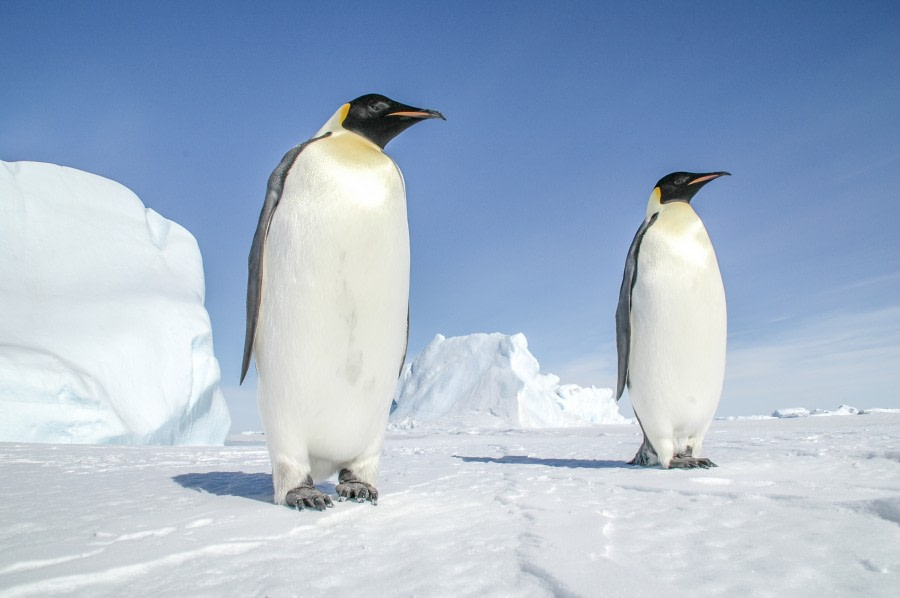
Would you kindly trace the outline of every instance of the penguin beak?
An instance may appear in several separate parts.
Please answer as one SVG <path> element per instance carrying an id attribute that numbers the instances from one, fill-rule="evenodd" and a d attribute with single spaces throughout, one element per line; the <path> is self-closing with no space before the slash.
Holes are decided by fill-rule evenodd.
<path id="1" fill-rule="evenodd" d="M 394 116 L 407 117 L 421 119 L 438 118 L 444 120 L 446 120 L 444 116 L 438 111 L 429 109 L 422 109 L 412 108 L 411 109 L 392 112 L 386 116 Z"/>
<path id="2" fill-rule="evenodd" d="M 699 184 L 701 185 L 713 180 L 722 176 L 730 176 L 730 173 L 722 171 L 721 172 L 707 173 L 698 175 L 698 176 L 686 184 L 691 185 Z"/>

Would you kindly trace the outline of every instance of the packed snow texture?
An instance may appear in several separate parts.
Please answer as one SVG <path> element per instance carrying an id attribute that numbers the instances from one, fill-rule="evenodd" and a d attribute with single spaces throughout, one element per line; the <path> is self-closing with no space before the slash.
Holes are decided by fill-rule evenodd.
<path id="1" fill-rule="evenodd" d="M 146 207 L 134 193 L 116 182 L 88 173 L 51 164 L 28 162 L 0 163 L 0 281 L 0 406 L 0 440 L 55 443 L 172 444 L 222 444 L 231 421 L 219 386 L 220 372 L 213 350 L 210 322 L 203 303 L 205 289 L 201 258 L 196 241 L 188 231 Z"/>
<path id="2" fill-rule="evenodd" d="M 876 413 L 860 416 L 713 421 L 703 451 L 720 467 L 707 470 L 667 470 L 626 466 L 643 438 L 637 424 L 555 429 L 484 429 L 458 433 L 423 428 L 388 432 L 375 506 L 348 501 L 324 512 L 295 510 L 272 504 L 271 467 L 263 439 L 240 436 L 241 447 L 115 447 L 0 444 L 0 595 L 9 598 L 37 596 L 434 596 L 487 597 L 612 596 L 723 596 L 817 598 L 824 596 L 896 597 L 900 581 L 900 414 Z M 334 480 L 318 485 L 334 496 Z"/>
<path id="3" fill-rule="evenodd" d="M 425 424 L 454 428 L 495 427 L 546 428 L 632 422 L 620 415 L 611 388 L 584 388 L 574 385 L 560 385 L 558 377 L 552 374 L 541 374 L 539 363 L 529 351 L 526 338 L 522 333 L 510 336 L 499 333 L 481 334 L 447 338 L 438 334 L 420 354 L 403 370 L 395 397 L 396 406 L 390 417 L 391 427 L 410 428 Z"/>

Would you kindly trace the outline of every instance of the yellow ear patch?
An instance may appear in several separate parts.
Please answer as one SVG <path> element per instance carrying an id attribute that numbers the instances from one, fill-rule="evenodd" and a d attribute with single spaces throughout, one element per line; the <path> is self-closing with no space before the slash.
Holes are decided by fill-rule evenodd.
<path id="1" fill-rule="evenodd" d="M 660 211 L 661 207 L 661 191 L 659 187 L 655 187 L 652 192 L 649 199 L 646 214 L 646 218 L 650 217 L 654 214 Z"/>
<path id="2" fill-rule="evenodd" d="M 350 108 L 350 103 L 346 103 L 339 108 L 339 122 L 342 124 L 349 112 Z"/>

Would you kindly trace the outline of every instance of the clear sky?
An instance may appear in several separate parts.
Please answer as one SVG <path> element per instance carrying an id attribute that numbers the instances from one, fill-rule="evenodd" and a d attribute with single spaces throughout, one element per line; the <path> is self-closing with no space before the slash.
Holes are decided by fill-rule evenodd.
<path id="1" fill-rule="evenodd" d="M 237 429 L 256 428 L 255 373 L 237 388 L 243 344 L 247 257 L 269 174 L 286 151 L 315 132 L 339 105 L 364 93 L 379 92 L 406 103 L 441 110 L 448 120 L 422 122 L 386 147 L 403 170 L 407 184 L 412 252 L 410 356 L 415 356 L 436 333 L 524 332 L 544 371 L 558 374 L 564 383 L 615 387 L 614 314 L 625 256 L 655 181 L 670 172 L 726 170 L 734 174 L 704 187 L 693 202 L 716 246 L 729 304 L 729 359 L 720 415 L 761 414 L 780 407 L 900 406 L 900 3 L 885 2 L 355 2 L 60 2 L 0 0 L 0 51 L 4 65 L 0 89 L 0 159 L 54 162 L 110 177 L 135 191 L 147 205 L 195 234 L 204 257 L 208 306 L 226 394 Z"/>

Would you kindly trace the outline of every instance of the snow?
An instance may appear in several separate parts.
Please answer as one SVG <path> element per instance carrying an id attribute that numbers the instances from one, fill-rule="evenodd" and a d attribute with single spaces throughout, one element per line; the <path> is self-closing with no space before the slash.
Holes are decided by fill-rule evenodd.
<path id="1" fill-rule="evenodd" d="M 425 425 L 456 429 L 476 427 L 507 427 L 538 428 L 580 426 L 591 424 L 628 423 L 634 421 L 621 417 L 611 389 L 559 384 L 559 378 L 552 374 L 541 374 L 538 360 L 531 354 L 524 334 L 480 333 L 448 338 L 438 334 L 420 354 L 403 370 L 395 397 L 396 405 L 390 416 L 391 427 L 410 428 Z"/>
<path id="2" fill-rule="evenodd" d="M 855 416 L 713 421 L 704 450 L 720 467 L 708 470 L 667 470 L 626 466 L 642 440 L 638 425 L 604 425 L 551 429 L 473 429 L 463 432 L 418 428 L 387 433 L 377 507 L 348 501 L 324 512 L 296 511 L 272 504 L 269 460 L 262 438 L 243 435 L 239 447 L 175 447 L 0 444 L 0 594 L 7 598 L 27 596 L 337 596 L 357 593 L 374 596 L 793 596 L 896 596 L 900 575 L 900 413 L 875 413 Z M 333 480 L 318 487 L 333 493 Z"/>
<path id="3" fill-rule="evenodd" d="M 186 444 L 222 444 L 231 421 L 219 386 L 220 372 L 213 350 L 210 321 L 203 304 L 205 289 L 201 256 L 195 239 L 187 230 L 145 207 L 135 194 L 116 182 L 74 169 L 36 162 L 0 162 L 0 236 L 4 245 L 0 260 L 0 401 L 0 440 L 55 443 Z"/>

